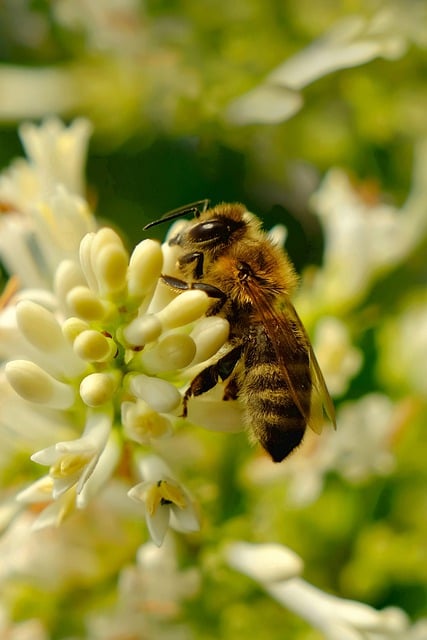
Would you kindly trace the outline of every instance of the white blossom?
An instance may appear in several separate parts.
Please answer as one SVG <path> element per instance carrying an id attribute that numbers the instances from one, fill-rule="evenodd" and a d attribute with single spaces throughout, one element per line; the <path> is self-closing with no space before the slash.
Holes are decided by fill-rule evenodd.
<path id="1" fill-rule="evenodd" d="M 140 459 L 138 467 L 143 481 L 132 488 L 129 492 L 129 496 L 144 506 L 146 522 L 152 538 L 157 545 L 161 545 L 169 526 L 178 531 L 185 532 L 199 531 L 199 522 L 190 496 L 187 490 L 177 482 L 167 464 L 154 454 Z"/>
<path id="2" fill-rule="evenodd" d="M 226 119 L 234 124 L 243 125 L 255 123 L 276 124 L 291 118 L 302 108 L 304 101 L 301 90 L 318 79 L 340 70 L 365 64 L 379 57 L 391 60 L 404 56 L 411 41 L 418 41 L 420 35 L 419 24 L 425 20 L 425 8 L 418 4 L 410 14 L 396 4 L 392 7 L 382 8 L 370 18 L 365 18 L 359 15 L 349 16 L 340 20 L 327 32 L 304 49 L 288 59 L 268 74 L 262 83 L 231 102 L 226 111 Z"/>
<path id="3" fill-rule="evenodd" d="M 260 583 L 264 590 L 285 607 L 305 620 L 313 627 L 321 631 L 326 640 L 400 640 L 413 637 L 409 620 L 405 613 L 400 609 L 391 607 L 378 611 L 365 604 L 350 600 L 346 600 L 324 592 L 297 576 L 301 567 L 296 560 L 292 551 L 280 545 L 237 543 L 228 548 L 227 560 L 230 566 L 248 575 Z M 286 576 L 280 576 L 281 572 L 269 571 L 276 552 L 278 562 L 293 568 Z"/>

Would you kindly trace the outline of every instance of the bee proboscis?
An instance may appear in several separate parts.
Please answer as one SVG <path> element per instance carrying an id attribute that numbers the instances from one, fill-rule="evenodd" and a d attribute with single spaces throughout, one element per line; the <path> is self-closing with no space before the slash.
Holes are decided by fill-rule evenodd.
<path id="1" fill-rule="evenodd" d="M 319 433 L 323 423 L 323 409 L 335 427 L 334 407 L 305 329 L 291 301 L 291 296 L 297 284 L 297 277 L 288 257 L 261 229 L 261 222 L 240 203 L 221 204 L 208 209 L 208 200 L 202 200 L 170 212 L 147 227 L 191 213 L 195 214 L 195 219 L 169 239 L 169 244 L 178 246 L 180 251 L 177 263 L 179 278 L 167 275 L 162 275 L 163 281 L 176 290 L 200 289 L 216 300 L 208 313 L 223 315 L 230 323 L 229 349 L 223 356 L 200 372 L 192 381 L 183 398 L 183 415 L 187 415 L 187 405 L 190 398 L 202 394 L 212 388 L 221 380 L 225 382 L 224 400 L 238 399 L 242 402 L 245 426 L 276 462 L 283 461 L 301 442 L 307 427 Z"/>

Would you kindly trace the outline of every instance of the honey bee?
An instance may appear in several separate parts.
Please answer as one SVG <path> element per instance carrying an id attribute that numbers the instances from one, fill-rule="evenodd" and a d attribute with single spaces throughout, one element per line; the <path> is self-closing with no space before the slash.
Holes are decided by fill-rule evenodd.
<path id="1" fill-rule="evenodd" d="M 220 314 L 229 321 L 230 332 L 227 352 L 214 363 L 209 365 L 192 380 L 183 398 L 183 415 L 187 416 L 187 405 L 190 398 L 202 394 L 215 386 L 221 379 L 225 384 L 223 400 L 239 399 L 243 406 L 244 422 L 254 440 L 258 441 L 270 455 L 274 462 L 282 462 L 301 442 L 307 427 L 319 433 L 323 422 L 323 409 L 335 427 L 334 407 L 306 331 L 291 301 L 291 296 L 297 284 L 297 277 L 289 258 L 262 230 L 260 221 L 240 203 L 220 204 L 208 209 L 209 201 L 203 200 L 166 214 L 162 219 L 148 224 L 146 228 L 192 212 L 196 218 L 169 240 L 169 244 L 178 246 L 180 250 L 176 268 L 183 279 L 167 275 L 162 276 L 163 281 L 175 290 L 200 289 L 215 300 L 208 315 Z"/>

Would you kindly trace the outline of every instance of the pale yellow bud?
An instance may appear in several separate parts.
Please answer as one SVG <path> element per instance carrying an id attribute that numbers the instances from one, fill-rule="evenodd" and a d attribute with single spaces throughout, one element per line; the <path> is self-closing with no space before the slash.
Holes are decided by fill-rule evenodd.
<path id="1" fill-rule="evenodd" d="M 195 364 L 211 358 L 224 345 L 228 338 L 229 334 L 229 325 L 226 319 L 217 316 L 201 318 L 194 327 L 190 335 L 196 344 L 196 354 L 192 364 Z"/>
<path id="2" fill-rule="evenodd" d="M 123 335 L 128 344 L 133 345 L 144 345 L 157 339 L 160 335 L 162 331 L 162 325 L 156 315 L 152 314 L 148 314 L 135 318 L 127 327 L 123 329 Z"/>
<path id="3" fill-rule="evenodd" d="M 111 400 L 117 387 L 117 381 L 113 375 L 109 373 L 94 373 L 85 377 L 80 384 L 80 395 L 83 401 L 87 406 L 94 407 L 100 406 Z"/>
<path id="4" fill-rule="evenodd" d="M 67 303 L 73 313 L 83 319 L 88 321 L 101 320 L 106 314 L 106 307 L 98 297 L 87 287 L 79 286 L 73 288 L 68 294 L 66 298 Z"/>
<path id="5" fill-rule="evenodd" d="M 89 323 L 79 318 L 74 317 L 70 317 L 65 320 L 62 325 L 62 331 L 64 336 L 69 342 L 73 343 L 77 336 L 84 331 L 89 329 L 90 327 Z"/>
<path id="6" fill-rule="evenodd" d="M 180 327 L 196 320 L 202 316 L 207 310 L 211 303 L 211 299 L 203 291 L 197 290 L 188 290 L 179 295 L 175 298 L 163 309 L 156 314 L 164 328 L 170 329 Z"/>
<path id="7" fill-rule="evenodd" d="M 174 385 L 164 380 L 142 374 L 138 374 L 132 378 L 130 386 L 131 391 L 134 395 L 143 400 L 153 409 L 161 413 L 167 413 L 172 411 L 181 403 L 181 395 Z"/>
<path id="8" fill-rule="evenodd" d="M 86 283 L 80 267 L 77 263 L 71 260 L 65 260 L 60 263 L 55 273 L 53 288 L 55 294 L 62 303 L 65 303 L 68 293 L 74 288 L 78 286 L 84 286 Z"/>
<path id="9" fill-rule="evenodd" d="M 126 279 L 128 264 L 128 254 L 122 245 L 115 245 L 111 244 L 102 248 L 96 255 L 93 260 L 95 273 L 97 277 L 101 290 L 113 294 L 122 291 L 126 284 Z"/>
<path id="10" fill-rule="evenodd" d="M 39 350 L 47 352 L 52 352 L 61 350 L 65 345 L 65 343 L 61 328 L 53 313 L 40 305 L 28 300 L 24 300 L 19 302 L 16 308 L 16 316 L 19 329 L 28 341 Z"/>
<path id="11" fill-rule="evenodd" d="M 145 239 L 136 246 L 131 255 L 129 263 L 128 274 L 128 291 L 130 296 L 138 297 L 142 297 L 153 288 L 160 275 L 163 263 L 163 256 L 160 244 L 152 239 Z"/>
<path id="12" fill-rule="evenodd" d="M 162 372 L 180 369 L 188 366 L 193 359 L 196 352 L 196 345 L 190 336 L 183 334 L 173 334 L 163 338 L 160 342 L 150 349 L 144 350 L 141 354 L 141 361 L 148 374 L 154 374 Z"/>
<path id="13" fill-rule="evenodd" d="M 45 404 L 52 408 L 63 409 L 69 408 L 74 402 L 74 392 L 70 386 L 55 379 L 33 362 L 22 360 L 15 360 L 6 364 L 5 371 L 7 379 L 16 392 L 23 398 L 28 401 L 41 404 Z"/>
<path id="14" fill-rule="evenodd" d="M 117 347 L 114 341 L 98 331 L 89 329 L 80 333 L 74 341 L 73 346 L 75 353 L 84 360 L 94 362 L 106 362 L 110 360 L 116 355 Z"/>

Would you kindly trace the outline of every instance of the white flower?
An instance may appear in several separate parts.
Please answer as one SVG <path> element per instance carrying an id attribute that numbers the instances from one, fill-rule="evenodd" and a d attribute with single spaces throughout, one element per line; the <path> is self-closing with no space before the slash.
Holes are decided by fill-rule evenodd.
<path id="1" fill-rule="evenodd" d="M 30 457 L 36 462 L 50 467 L 49 474 L 53 481 L 52 496 L 54 500 L 75 485 L 77 493 L 81 492 L 87 481 L 94 471 L 101 455 L 105 448 L 111 432 L 111 420 L 108 415 L 96 413 L 88 417 L 84 432 L 80 438 L 66 442 L 59 442 L 49 447 L 35 453 Z"/>
<path id="2" fill-rule="evenodd" d="M 315 331 L 314 344 L 314 349 L 327 385 L 329 392 L 333 395 L 341 395 L 347 390 L 350 380 L 359 370 L 362 364 L 362 355 L 359 349 L 355 348 L 351 343 L 349 332 L 346 326 L 337 317 L 326 316 L 317 323 Z"/>
<path id="3" fill-rule="evenodd" d="M 139 462 L 139 471 L 144 480 L 129 491 L 129 496 L 144 505 L 146 521 L 152 539 L 159 547 L 162 543 L 169 526 L 180 532 L 193 532 L 199 530 L 199 523 L 190 497 L 187 491 L 175 480 L 171 471 L 164 461 L 156 456 L 152 455 L 142 458 Z"/>
<path id="4" fill-rule="evenodd" d="M 302 108 L 304 102 L 301 90 L 316 80 L 339 70 L 368 63 L 378 57 L 393 60 L 405 55 L 409 42 L 419 40 L 419 24 L 425 20 L 425 8 L 419 5 L 409 18 L 407 13 L 397 6 L 380 10 L 370 20 L 356 15 L 340 20 L 325 34 L 307 47 L 284 62 L 270 73 L 261 84 L 233 101 L 227 109 L 226 118 L 234 124 L 242 125 L 259 122 L 273 124 L 285 121 L 290 118 Z"/>
<path id="5" fill-rule="evenodd" d="M 263 459 L 251 461 L 246 470 L 247 481 L 259 483 L 288 480 L 287 495 L 291 503 L 303 505 L 311 502 L 317 498 L 322 489 L 325 476 L 333 470 L 353 483 L 357 483 L 373 475 L 386 475 L 392 472 L 395 462 L 392 447 L 394 434 L 399 427 L 400 419 L 399 407 L 383 394 L 372 393 L 363 396 L 360 400 L 344 403 L 337 412 L 337 430 L 325 429 L 320 439 L 308 432 L 297 456 L 290 457 L 286 465 L 272 467 Z"/>
<path id="6" fill-rule="evenodd" d="M 297 303 L 303 317 L 328 313 L 343 313 L 357 304 L 377 277 L 400 262 L 416 247 L 423 235 L 427 222 L 425 211 L 427 201 L 426 176 L 427 142 L 423 139 L 416 145 L 411 193 L 400 210 L 394 206 L 380 202 L 374 204 L 366 202 L 352 185 L 346 173 L 338 168 L 330 170 L 312 199 L 314 211 L 320 217 L 325 233 L 325 247 L 323 268 L 315 274 L 314 280 L 300 290 Z"/>
<path id="7" fill-rule="evenodd" d="M 302 566 L 293 552 L 279 545 L 258 545 L 246 543 L 237 543 L 228 549 L 228 561 L 231 566 L 258 581 L 264 590 L 284 606 L 305 620 L 312 626 L 322 632 L 327 640 L 400 640 L 411 637 L 411 625 L 405 613 L 400 609 L 391 607 L 378 611 L 363 603 L 343 599 L 323 592 L 297 576 Z M 271 571 L 274 561 L 274 551 L 276 554 L 278 563 L 292 568 L 287 575 L 280 577 L 280 571 Z"/>
<path id="8" fill-rule="evenodd" d="M 33 287 L 50 288 L 54 272 L 60 261 L 68 257 L 74 258 L 78 251 L 80 241 L 84 234 L 94 229 L 95 223 L 88 206 L 82 197 L 83 191 L 84 160 L 90 128 L 89 123 L 84 119 L 77 120 L 68 128 L 52 117 L 39 127 L 29 124 L 22 125 L 20 130 L 23 143 L 29 157 L 29 161 L 21 159 L 17 160 L 0 177 L 0 198 L 11 210 L 0 218 L 0 257 L 10 273 L 18 276 L 22 287 Z"/>
<path id="9" fill-rule="evenodd" d="M 380 332 L 380 341 L 382 348 L 379 360 L 379 368 L 384 380 L 391 383 L 398 389 L 409 387 L 415 393 L 427 397 L 427 301 L 423 293 L 418 299 L 410 300 L 398 315 L 386 321 Z"/>
<path id="10" fill-rule="evenodd" d="M 89 623 L 90 632 L 89 637 L 98 640 L 114 640 L 118 638 L 143 637 L 170 640 L 187 640 L 193 637 L 190 629 L 180 623 L 181 602 L 194 596 L 199 587 L 200 579 L 199 572 L 195 567 L 183 569 L 178 566 L 177 555 L 172 537 L 168 536 L 161 548 L 149 541 L 138 549 L 136 565 L 124 567 L 119 576 L 117 604 L 114 608 L 110 607 L 102 614 L 98 613 L 92 617 Z"/>
<path id="11" fill-rule="evenodd" d="M 293 551 L 277 543 L 272 543 L 259 545 L 243 542 L 234 542 L 227 547 L 226 552 L 226 556 L 228 564 L 235 569 L 262 583 L 272 583 L 290 579 L 301 574 L 303 567 L 303 563 L 300 557 Z"/>

